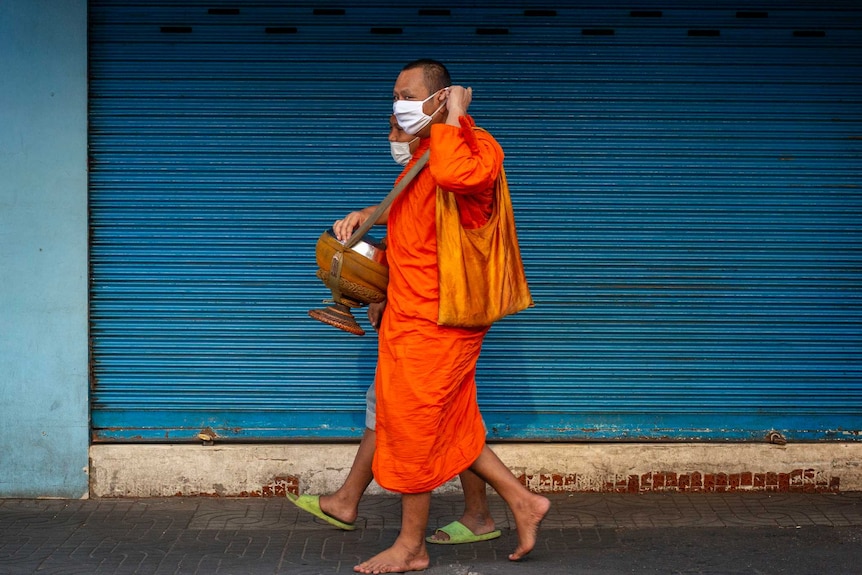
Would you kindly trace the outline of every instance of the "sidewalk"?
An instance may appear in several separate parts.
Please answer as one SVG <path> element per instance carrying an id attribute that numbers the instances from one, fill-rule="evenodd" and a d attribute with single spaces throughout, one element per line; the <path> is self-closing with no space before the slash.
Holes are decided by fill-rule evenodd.
<path id="1" fill-rule="evenodd" d="M 686 493 L 632 495 L 578 493 L 549 495 L 553 505 L 540 531 L 538 546 L 526 560 L 512 564 L 505 557 L 517 545 L 510 514 L 501 499 L 491 496 L 492 512 L 504 534 L 500 539 L 471 545 L 429 546 L 432 564 L 426 575 L 542 575 L 647 573 L 666 574 L 862 574 L 862 493 L 824 494 L 738 493 Z M 188 498 L 67 500 L 0 500 L 0 575 L 34 574 L 161 574 L 242 575 L 271 574 L 316 575 L 351 572 L 354 565 L 388 546 L 396 538 L 400 517 L 400 500 L 387 494 L 363 498 L 357 531 L 342 532 L 305 514 L 283 498 L 247 499 Z M 459 517 L 462 499 L 458 495 L 434 495 L 429 530 Z"/>

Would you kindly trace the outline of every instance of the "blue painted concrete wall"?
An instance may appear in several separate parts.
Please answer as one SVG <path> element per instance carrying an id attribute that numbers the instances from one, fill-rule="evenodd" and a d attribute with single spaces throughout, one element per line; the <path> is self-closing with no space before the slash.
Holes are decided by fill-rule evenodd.
<path id="1" fill-rule="evenodd" d="M 0 3 L 0 497 L 82 497 L 88 493 L 87 191 L 87 0 L 5 0 Z"/>

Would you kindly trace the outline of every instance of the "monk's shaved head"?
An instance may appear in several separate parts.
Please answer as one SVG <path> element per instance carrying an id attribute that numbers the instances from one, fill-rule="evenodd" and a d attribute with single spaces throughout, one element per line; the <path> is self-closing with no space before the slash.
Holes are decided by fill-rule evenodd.
<path id="1" fill-rule="evenodd" d="M 401 69 L 404 71 L 420 68 L 423 72 L 423 78 L 429 93 L 433 93 L 448 87 L 451 85 L 451 79 L 448 71 L 444 64 L 438 61 L 431 59 L 418 59 L 407 64 Z"/>

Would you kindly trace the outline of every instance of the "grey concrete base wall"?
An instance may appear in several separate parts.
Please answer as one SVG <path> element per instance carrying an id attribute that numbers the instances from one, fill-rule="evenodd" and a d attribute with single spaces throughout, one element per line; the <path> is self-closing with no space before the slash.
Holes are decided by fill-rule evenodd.
<path id="1" fill-rule="evenodd" d="M 520 480 L 537 492 L 651 492 L 674 491 L 690 492 L 745 491 L 823 492 L 862 491 L 862 443 L 833 443 L 774 445 L 770 444 L 520 444 L 496 444 L 491 447 Z M 193 445 L 96 445 L 91 447 L 91 496 L 98 497 L 209 496 L 277 496 L 289 492 L 332 493 L 346 477 L 356 451 L 356 444 L 318 445 L 215 445 L 211 446 Z M 439 488 L 439 492 L 461 491 L 456 479 Z M 368 493 L 381 493 L 382 489 L 373 482 Z"/>

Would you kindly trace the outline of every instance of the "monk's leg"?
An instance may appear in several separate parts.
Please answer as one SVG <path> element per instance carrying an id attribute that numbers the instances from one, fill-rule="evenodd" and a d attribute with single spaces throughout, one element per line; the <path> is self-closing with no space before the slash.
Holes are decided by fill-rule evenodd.
<path id="1" fill-rule="evenodd" d="M 402 494 L 402 523 L 401 532 L 391 547 L 368 560 L 354 567 L 354 571 L 368 574 L 393 573 L 424 570 L 429 566 L 430 562 L 424 540 L 430 508 L 431 492 L 418 494 Z"/>
<path id="2" fill-rule="evenodd" d="M 486 490 L 486 481 L 468 469 L 459 475 L 464 495 L 464 510 L 459 522 L 466 526 L 472 532 L 477 535 L 487 534 L 495 530 L 495 523 L 491 515 Z M 448 541 L 450 538 L 448 534 L 439 530 L 432 536 L 435 541 Z"/>
<path id="3" fill-rule="evenodd" d="M 474 472 L 490 484 L 506 502 L 514 516 L 518 534 L 519 544 L 515 551 L 508 556 L 510 560 L 516 561 L 524 557 L 534 548 L 540 523 L 550 508 L 550 501 L 545 497 L 532 493 L 523 486 L 490 448 L 486 445 L 477 459 L 471 467 Z"/>
<path id="4" fill-rule="evenodd" d="M 362 496 L 373 479 L 372 462 L 376 446 L 376 431 L 366 428 L 348 475 L 341 487 L 335 493 L 320 496 L 319 504 L 323 512 L 343 522 L 353 524 L 358 516 L 358 507 Z"/>
<path id="5" fill-rule="evenodd" d="M 468 469 L 459 475 L 465 499 L 465 509 L 460 521 L 474 533 L 478 535 L 488 533 L 495 530 L 494 520 L 491 516 L 486 489 L 487 483 L 475 473 Z"/>

